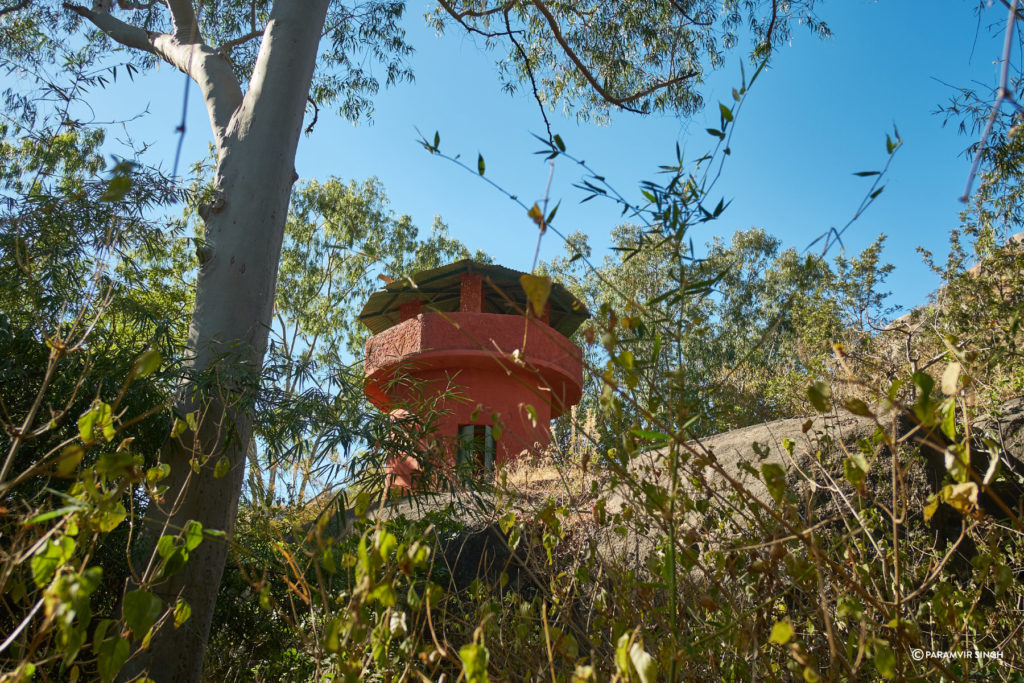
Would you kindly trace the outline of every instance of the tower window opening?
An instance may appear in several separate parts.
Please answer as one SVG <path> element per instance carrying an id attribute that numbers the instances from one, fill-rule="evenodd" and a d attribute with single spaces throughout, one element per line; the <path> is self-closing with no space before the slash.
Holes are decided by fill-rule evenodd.
<path id="1" fill-rule="evenodd" d="M 493 474 L 495 445 L 492 433 L 492 427 L 487 425 L 460 425 L 459 432 L 458 458 L 457 463 L 458 467 L 469 471 L 475 476 Z"/>

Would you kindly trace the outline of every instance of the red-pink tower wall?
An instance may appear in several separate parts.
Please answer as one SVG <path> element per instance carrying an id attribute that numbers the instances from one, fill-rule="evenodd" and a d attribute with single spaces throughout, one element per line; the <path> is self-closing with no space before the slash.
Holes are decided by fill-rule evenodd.
<path id="1" fill-rule="evenodd" d="M 422 301 L 407 301 L 399 306 L 401 322 L 369 338 L 365 349 L 366 396 L 382 411 L 416 409 L 417 403 L 432 404 L 433 400 L 424 400 L 424 389 L 435 398 L 450 391 L 440 403 L 436 435 L 447 444 L 448 465 L 455 465 L 455 444 L 460 425 L 493 425 L 497 414 L 502 430 L 495 442 L 494 457 L 498 465 L 550 444 L 550 422 L 580 400 L 582 383 L 581 350 L 547 322 L 548 311 L 541 317 L 483 312 L 486 284 L 480 273 L 468 272 L 460 274 L 458 311 L 445 312 L 423 312 Z M 408 458 L 392 461 L 389 467 L 395 487 L 412 488 L 416 462 Z M 406 383 L 392 381 L 399 372 L 414 381 Z"/>

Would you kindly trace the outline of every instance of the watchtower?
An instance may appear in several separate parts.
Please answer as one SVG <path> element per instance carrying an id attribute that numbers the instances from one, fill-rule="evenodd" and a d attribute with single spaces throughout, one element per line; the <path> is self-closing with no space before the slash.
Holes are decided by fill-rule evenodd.
<path id="1" fill-rule="evenodd" d="M 520 280 L 524 273 L 495 265 L 478 263 L 467 259 L 392 282 L 369 298 L 359 318 L 374 334 L 367 342 L 365 357 L 365 394 L 381 411 L 416 410 L 416 404 L 439 403 L 438 436 L 447 442 L 448 465 L 467 461 L 481 471 L 490 471 L 493 466 L 550 443 L 550 422 L 580 400 L 582 384 L 581 350 L 568 338 L 590 314 L 561 284 L 553 283 L 542 315 L 536 316 Z M 418 465 L 411 457 L 389 463 L 394 486 L 410 488 Z M 399 373 L 413 382 L 393 382 Z"/>

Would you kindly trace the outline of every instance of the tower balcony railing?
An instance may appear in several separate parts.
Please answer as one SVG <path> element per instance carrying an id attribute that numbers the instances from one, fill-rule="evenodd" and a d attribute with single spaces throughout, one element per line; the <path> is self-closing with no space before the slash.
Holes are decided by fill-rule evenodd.
<path id="1" fill-rule="evenodd" d="M 424 368 L 442 368 L 456 373 L 460 368 L 488 368 L 533 379 L 541 387 L 553 393 L 552 416 L 559 414 L 561 405 L 573 405 L 579 400 L 582 386 L 582 356 L 580 348 L 549 325 L 534 317 L 474 312 L 427 312 L 408 319 L 371 337 L 366 344 L 365 367 L 368 395 L 378 406 L 387 401 L 386 381 L 402 367 L 412 374 Z"/>

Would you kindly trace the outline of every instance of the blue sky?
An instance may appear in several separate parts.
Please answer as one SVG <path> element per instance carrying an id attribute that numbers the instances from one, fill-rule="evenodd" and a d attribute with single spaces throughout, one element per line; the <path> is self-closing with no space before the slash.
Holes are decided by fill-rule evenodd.
<path id="1" fill-rule="evenodd" d="M 860 250 L 882 232 L 889 236 L 885 259 L 898 266 L 889 283 L 895 305 L 922 303 L 937 283 L 914 250 L 921 245 L 943 255 L 949 229 L 957 225 L 969 163 L 961 152 L 971 141 L 932 113 L 954 93 L 948 85 L 995 84 L 1001 41 L 987 27 L 1003 23 L 1006 11 L 998 4 L 982 11 L 980 32 L 974 2 L 949 0 L 924 3 L 901 0 L 825 0 L 817 12 L 832 28 L 833 38 L 822 41 L 797 26 L 791 43 L 780 50 L 744 105 L 718 191 L 732 204 L 720 220 L 691 234 L 697 244 L 756 225 L 800 250 L 831 226 L 840 227 L 852 216 L 871 182 L 852 173 L 879 169 L 885 162 L 885 135 L 897 125 L 905 143 L 891 167 L 886 189 L 864 217 L 843 236 L 848 250 Z M 440 132 L 443 151 L 458 153 L 473 165 L 479 152 L 487 159 L 487 175 L 529 203 L 542 198 L 549 174 L 532 134 L 544 130 L 537 106 L 524 90 L 514 97 L 501 91 L 494 60 L 502 54 L 483 51 L 481 42 L 453 29 L 440 38 L 424 25 L 418 8 L 411 8 L 407 21 L 417 82 L 385 91 L 376 98 L 374 123 L 355 126 L 323 111 L 314 134 L 301 140 L 296 167 L 302 178 L 338 177 L 359 180 L 375 175 L 383 181 L 396 212 L 410 214 L 424 231 L 437 213 L 470 249 L 484 249 L 507 267 L 529 269 L 536 240 L 535 227 L 523 211 L 474 176 L 426 153 L 416 141 L 416 128 L 429 135 Z M 605 127 L 551 113 L 552 126 L 570 148 L 626 195 L 638 198 L 637 183 L 656 176 L 657 165 L 672 161 L 677 141 L 691 159 L 712 146 L 705 128 L 718 125 L 717 101 L 729 101 L 731 89 L 739 84 L 742 51 L 727 55 L 725 68 L 711 75 L 703 91 L 709 108 L 691 119 L 616 113 Z M 155 143 L 150 158 L 172 165 L 184 77 L 167 67 L 112 90 L 108 106 L 123 116 L 148 105 L 150 114 L 132 125 L 132 136 Z M 600 254 L 620 216 L 615 206 L 595 201 L 580 206 L 581 193 L 571 187 L 581 176 L 570 163 L 557 164 L 551 199 L 562 202 L 555 226 L 565 233 L 583 229 Z M 204 155 L 211 133 L 196 88 L 192 88 L 182 166 Z M 542 246 L 542 259 L 561 253 L 559 240 L 549 233 Z"/>

